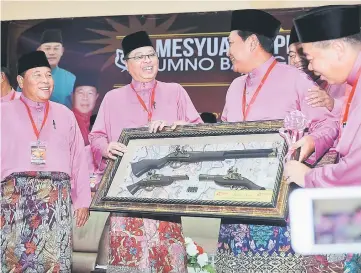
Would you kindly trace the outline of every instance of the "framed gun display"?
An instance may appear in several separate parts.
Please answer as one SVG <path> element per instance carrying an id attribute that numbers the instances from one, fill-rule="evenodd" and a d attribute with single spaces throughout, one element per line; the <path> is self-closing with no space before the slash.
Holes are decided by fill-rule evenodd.
<path id="1" fill-rule="evenodd" d="M 274 224 L 285 225 L 287 216 L 287 203 L 289 187 L 283 179 L 283 162 L 288 150 L 287 143 L 278 131 L 283 126 L 283 121 L 263 121 L 259 122 L 225 123 L 178 126 L 174 131 L 167 128 L 158 133 L 149 133 L 148 128 L 124 129 L 118 141 L 127 146 L 127 152 L 115 160 L 109 160 L 98 190 L 91 204 L 91 210 L 115 212 L 123 212 L 136 215 L 174 215 L 231 218 L 241 219 L 245 223 L 250 222 L 264 224 Z M 325 160 L 333 163 L 334 157 L 328 158 L 326 155 Z"/>

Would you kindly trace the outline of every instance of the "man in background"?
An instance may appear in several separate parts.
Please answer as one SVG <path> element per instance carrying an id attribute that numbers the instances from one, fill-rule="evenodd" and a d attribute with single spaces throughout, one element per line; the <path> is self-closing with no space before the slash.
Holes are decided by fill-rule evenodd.
<path id="1" fill-rule="evenodd" d="M 83 137 L 84 141 L 85 149 L 85 153 L 87 158 L 89 173 L 89 179 L 91 191 L 93 196 L 102 177 L 101 173 L 99 173 L 95 164 L 88 137 L 92 126 L 95 120 L 91 121 L 91 117 L 97 100 L 99 96 L 97 88 L 97 76 L 93 74 L 83 71 L 82 75 L 77 77 L 74 86 L 74 91 L 72 96 L 73 106 L 72 110 L 74 114 Z"/>
<path id="2" fill-rule="evenodd" d="M 42 35 L 41 40 L 41 44 L 38 50 L 44 51 L 46 55 L 51 66 L 53 79 L 54 79 L 54 89 L 50 100 L 56 102 L 61 103 L 71 109 L 71 96 L 73 89 L 74 84 L 76 77 L 70 72 L 58 66 L 64 52 L 64 48 L 63 43 L 62 34 L 60 30 L 52 29 L 50 30 L 45 30 Z"/>
<path id="3" fill-rule="evenodd" d="M 83 136 L 85 145 L 89 145 L 88 136 L 90 132 L 91 118 L 96 102 L 99 96 L 97 88 L 97 77 L 94 75 L 88 73 L 84 73 L 83 76 L 78 76 L 75 82 L 73 95 L 72 96 L 73 107 L 72 110 L 75 116 Z"/>
<path id="4" fill-rule="evenodd" d="M 37 49 L 45 52 L 46 56 L 51 67 L 51 71 L 54 82 L 54 89 L 52 94 L 50 100 L 64 105 L 71 109 L 72 102 L 71 98 L 76 77 L 70 72 L 64 69 L 59 67 L 59 63 L 63 55 L 64 51 L 63 40 L 61 31 L 57 29 L 50 29 L 44 31 L 41 37 L 40 45 Z M 18 92 L 20 89 L 18 87 Z"/>
<path id="5" fill-rule="evenodd" d="M 1 102 L 4 102 L 11 101 L 20 97 L 21 93 L 20 92 L 16 92 L 12 87 L 10 83 L 10 74 L 9 70 L 5 67 L 2 66 L 1 69 Z"/>

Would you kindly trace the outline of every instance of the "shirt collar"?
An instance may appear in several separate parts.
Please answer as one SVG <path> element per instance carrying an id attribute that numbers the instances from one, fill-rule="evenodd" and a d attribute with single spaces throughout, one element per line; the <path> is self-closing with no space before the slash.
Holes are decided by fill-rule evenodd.
<path id="1" fill-rule="evenodd" d="M 358 70 L 361 68 L 361 51 L 360 51 L 357 58 L 349 75 L 347 79 L 347 83 L 352 86 L 355 82 L 357 80 L 356 78 Z"/>
<path id="2" fill-rule="evenodd" d="M 155 79 L 149 82 L 140 82 L 133 79 L 132 80 L 132 84 L 135 90 L 135 91 L 139 92 L 144 91 L 148 91 L 152 89 L 155 85 L 156 84 L 156 80 Z"/>
<path id="3" fill-rule="evenodd" d="M 7 94 L 5 96 L 1 97 L 1 101 L 10 101 L 11 97 L 14 95 L 15 91 L 14 89 L 10 89 L 12 90 Z"/>
<path id="4" fill-rule="evenodd" d="M 52 74 L 56 73 L 59 69 L 59 67 L 57 66 L 51 69 Z"/>
<path id="5" fill-rule="evenodd" d="M 247 76 L 253 79 L 254 78 L 256 78 L 263 77 L 267 70 L 273 62 L 276 59 L 273 56 L 268 59 L 268 60 L 258 67 L 254 69 L 246 75 L 249 75 Z"/>
<path id="6" fill-rule="evenodd" d="M 39 110 L 43 110 L 45 107 L 45 102 L 35 102 L 27 98 L 22 94 L 21 93 L 21 97 L 20 97 L 22 101 L 26 103 L 26 105 L 39 111 Z"/>

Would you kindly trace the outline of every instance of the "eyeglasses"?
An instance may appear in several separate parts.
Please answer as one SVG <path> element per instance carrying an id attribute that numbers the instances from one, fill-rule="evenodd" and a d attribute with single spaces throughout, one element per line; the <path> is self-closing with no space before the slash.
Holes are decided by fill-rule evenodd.
<path id="1" fill-rule="evenodd" d="M 155 52 L 152 53 L 143 55 L 137 55 L 133 57 L 129 57 L 124 59 L 126 60 L 133 59 L 138 62 L 144 60 L 142 61 L 146 60 L 147 56 L 149 59 L 153 59 L 157 58 L 157 53 Z"/>

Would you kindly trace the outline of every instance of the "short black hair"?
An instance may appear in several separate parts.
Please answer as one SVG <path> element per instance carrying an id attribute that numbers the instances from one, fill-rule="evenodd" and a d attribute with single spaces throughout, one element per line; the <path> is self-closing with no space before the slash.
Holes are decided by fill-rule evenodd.
<path id="1" fill-rule="evenodd" d="M 7 67 L 3 67 L 2 65 L 1 69 L 1 73 L 4 73 L 8 81 L 10 82 L 10 74 L 11 76 L 9 69 Z"/>
<path id="2" fill-rule="evenodd" d="M 262 48 L 267 52 L 272 54 L 273 53 L 274 45 L 274 39 L 272 39 L 263 35 L 262 35 L 248 31 L 237 30 L 238 35 L 242 38 L 243 42 L 244 41 L 249 37 L 254 34 L 257 38 Z"/>

